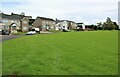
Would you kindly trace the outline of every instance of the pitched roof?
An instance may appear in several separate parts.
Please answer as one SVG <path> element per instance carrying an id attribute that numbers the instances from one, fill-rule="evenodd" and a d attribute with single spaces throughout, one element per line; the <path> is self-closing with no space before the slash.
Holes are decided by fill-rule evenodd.
<path id="1" fill-rule="evenodd" d="M 83 23 L 76 23 L 79 24 L 85 24 Z"/>
<path id="2" fill-rule="evenodd" d="M 24 17 L 28 17 L 27 18 L 32 16 L 28 16 L 16 14 L 13 13 L 10 15 L 2 13 L 0 13 L 0 15 L 2 18 L 11 19 L 19 19 L 20 20 L 24 18 Z"/>
<path id="3" fill-rule="evenodd" d="M 64 21 L 62 20 L 56 20 L 55 22 L 57 23 L 62 22 Z"/>
<path id="4" fill-rule="evenodd" d="M 14 14 L 9 15 L 7 14 L 2 13 L 0 14 L 2 18 L 13 19 L 19 19 L 19 20 L 23 18 L 24 17 L 26 16 Z"/>
<path id="5" fill-rule="evenodd" d="M 24 16 L 30 19 L 33 17 L 31 16 Z"/>
<path id="6" fill-rule="evenodd" d="M 54 21 L 52 18 L 40 17 L 36 17 L 44 20 L 47 20 Z"/>
<path id="7" fill-rule="evenodd" d="M 74 21 L 67 20 L 63 20 L 65 21 L 75 23 Z"/>
<path id="8" fill-rule="evenodd" d="M 74 21 L 66 20 L 56 20 L 56 24 L 57 23 L 65 21 L 75 23 Z"/>

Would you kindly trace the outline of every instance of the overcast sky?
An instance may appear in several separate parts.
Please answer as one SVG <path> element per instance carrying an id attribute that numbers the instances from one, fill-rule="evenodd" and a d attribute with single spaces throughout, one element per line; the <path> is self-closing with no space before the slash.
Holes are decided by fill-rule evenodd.
<path id="1" fill-rule="evenodd" d="M 1 0 L 0 3 L 0 8 L 4 13 L 11 14 L 11 12 L 12 12 L 20 14 L 21 12 L 25 12 L 26 15 L 30 15 L 34 17 L 32 18 L 36 18 L 38 16 L 47 17 L 55 19 L 56 18 L 60 19 L 71 20 L 77 22 L 84 22 L 86 24 L 96 24 L 98 22 L 102 21 L 106 21 L 106 18 L 109 17 L 114 21 L 116 21 L 117 23 L 118 17 L 118 1 L 120 0 Z"/>

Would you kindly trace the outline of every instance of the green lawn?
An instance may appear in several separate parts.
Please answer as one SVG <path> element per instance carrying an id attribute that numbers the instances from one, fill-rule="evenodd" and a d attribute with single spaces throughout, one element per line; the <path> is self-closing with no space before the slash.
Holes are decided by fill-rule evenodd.
<path id="1" fill-rule="evenodd" d="M 0 77 L 2 74 L 2 43 L 0 43 Z"/>
<path id="2" fill-rule="evenodd" d="M 43 34 L 24 37 L 11 40 L 3 42 L 3 68 L 3 75 L 10 75 L 16 73 L 14 74 L 25 75 L 114 75 L 118 74 L 118 32 L 116 31 L 92 31 L 88 32 L 73 32 L 61 33 L 47 34 Z"/>

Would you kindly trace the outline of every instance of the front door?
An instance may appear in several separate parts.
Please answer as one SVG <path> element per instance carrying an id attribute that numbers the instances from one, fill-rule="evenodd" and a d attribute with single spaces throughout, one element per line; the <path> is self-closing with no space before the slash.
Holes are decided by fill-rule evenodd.
<path id="1" fill-rule="evenodd" d="M 10 25 L 10 31 L 11 33 L 18 30 L 15 28 L 18 26 L 14 23 Z"/>

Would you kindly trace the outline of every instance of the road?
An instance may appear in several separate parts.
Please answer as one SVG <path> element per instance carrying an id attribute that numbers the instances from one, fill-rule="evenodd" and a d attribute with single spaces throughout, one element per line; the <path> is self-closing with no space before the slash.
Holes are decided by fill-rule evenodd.
<path id="1" fill-rule="evenodd" d="M 22 37 L 26 35 L 0 35 L 0 42 L 1 42 L 12 39 Z"/>

